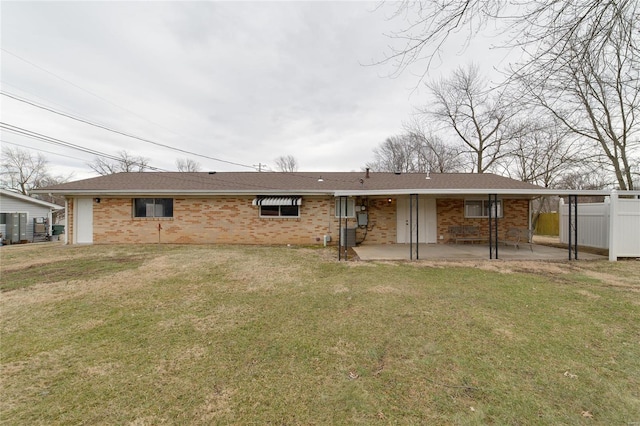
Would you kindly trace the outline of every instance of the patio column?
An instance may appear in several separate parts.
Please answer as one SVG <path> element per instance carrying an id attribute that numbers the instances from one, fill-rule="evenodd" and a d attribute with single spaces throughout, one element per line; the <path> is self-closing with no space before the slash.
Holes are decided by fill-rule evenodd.
<path id="1" fill-rule="evenodd" d="M 498 199 L 497 194 L 489 194 L 489 210 L 488 214 L 489 222 L 489 243 L 490 259 L 498 259 L 498 215 Z"/>
<path id="2" fill-rule="evenodd" d="M 572 250 L 573 252 L 573 259 L 578 260 L 578 209 L 577 195 L 569 195 L 568 198 L 568 256 L 569 260 L 572 260 Z"/>
<path id="3" fill-rule="evenodd" d="M 338 217 L 339 221 L 338 250 L 338 261 L 342 260 L 343 255 L 346 262 L 348 259 L 348 240 L 347 229 L 348 225 L 347 206 L 347 196 L 340 196 L 337 201 L 339 213 Z M 342 226 L 343 224 L 342 220 L 343 218 L 343 207 L 344 209 L 344 232 Z M 342 251 L 344 245 L 344 255 Z M 343 241 L 343 234 L 344 238 L 345 241 Z"/>
<path id="4" fill-rule="evenodd" d="M 414 238 L 413 229 L 413 214 L 414 210 L 413 201 L 415 195 L 415 219 L 416 217 L 415 226 L 416 256 L 416 260 L 419 260 L 419 194 L 410 194 L 409 199 L 410 205 L 409 205 L 410 241 L 410 260 L 413 260 L 413 236 Z"/>

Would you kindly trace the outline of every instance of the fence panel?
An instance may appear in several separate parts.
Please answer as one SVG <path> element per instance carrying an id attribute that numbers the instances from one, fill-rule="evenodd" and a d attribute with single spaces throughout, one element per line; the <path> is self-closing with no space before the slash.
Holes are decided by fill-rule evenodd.
<path id="1" fill-rule="evenodd" d="M 640 199 L 618 199 L 615 228 L 616 236 L 616 255 L 619 257 L 636 257 L 640 256 Z"/>
<path id="2" fill-rule="evenodd" d="M 590 204 L 578 204 L 578 245 L 607 249 L 609 245 L 609 203 L 594 203 Z M 568 204 L 561 203 L 560 208 L 560 222 L 563 224 L 560 227 L 560 241 L 563 243 L 568 243 L 569 230 L 567 229 L 568 219 Z"/>
<path id="3" fill-rule="evenodd" d="M 538 217 L 538 219 L 536 223 L 535 232 L 536 235 L 559 236 L 559 212 L 554 212 L 552 213 L 541 213 Z"/>

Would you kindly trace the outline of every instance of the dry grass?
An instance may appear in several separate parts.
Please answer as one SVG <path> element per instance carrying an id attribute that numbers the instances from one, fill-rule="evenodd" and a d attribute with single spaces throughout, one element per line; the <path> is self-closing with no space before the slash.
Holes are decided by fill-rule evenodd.
<path id="1" fill-rule="evenodd" d="M 273 247 L 178 246 L 35 246 L 2 247 L 1 356 L 0 424 L 12 424 L 286 424 L 626 424 L 640 420 L 640 262 L 413 262 L 336 262 L 334 250 Z"/>

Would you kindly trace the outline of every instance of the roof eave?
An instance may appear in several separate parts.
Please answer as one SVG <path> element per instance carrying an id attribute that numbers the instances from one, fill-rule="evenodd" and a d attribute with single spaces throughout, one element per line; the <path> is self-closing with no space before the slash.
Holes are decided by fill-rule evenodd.
<path id="1" fill-rule="evenodd" d="M 208 191 L 196 190 L 142 190 L 138 189 L 124 190 L 94 190 L 89 189 L 85 190 L 48 190 L 32 191 L 35 193 L 47 193 L 68 196 L 128 196 L 151 195 L 164 195 L 213 196 L 254 195 L 258 194 L 263 195 L 297 195 L 301 196 L 308 195 L 333 195 L 334 191 L 320 190 L 225 190 Z"/>
<path id="2" fill-rule="evenodd" d="M 342 196 L 375 196 L 408 195 L 414 194 L 423 195 L 486 195 L 491 194 L 517 196 L 526 196 L 530 197 L 549 196 L 575 195 L 586 196 L 608 196 L 612 192 L 608 190 L 575 190 L 541 189 L 486 189 L 409 189 L 387 190 L 373 190 L 367 191 L 357 190 L 335 191 L 334 195 L 337 197 Z"/>
<path id="3" fill-rule="evenodd" d="M 0 192 L 2 195 L 16 198 L 30 203 L 39 205 L 45 207 L 47 207 L 52 210 L 58 210 L 66 208 L 56 204 L 41 200 L 22 194 L 15 192 L 2 189 Z M 35 190 L 32 191 L 32 193 L 40 193 Z M 47 193 L 46 191 L 42 193 Z"/>

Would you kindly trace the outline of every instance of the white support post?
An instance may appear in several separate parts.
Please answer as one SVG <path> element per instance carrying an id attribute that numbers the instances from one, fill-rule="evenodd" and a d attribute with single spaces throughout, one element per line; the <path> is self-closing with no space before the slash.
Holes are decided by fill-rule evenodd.
<path id="1" fill-rule="evenodd" d="M 618 194 L 615 189 L 611 191 L 609 203 L 609 261 L 617 261 L 617 248 L 616 227 L 618 215 Z"/>

